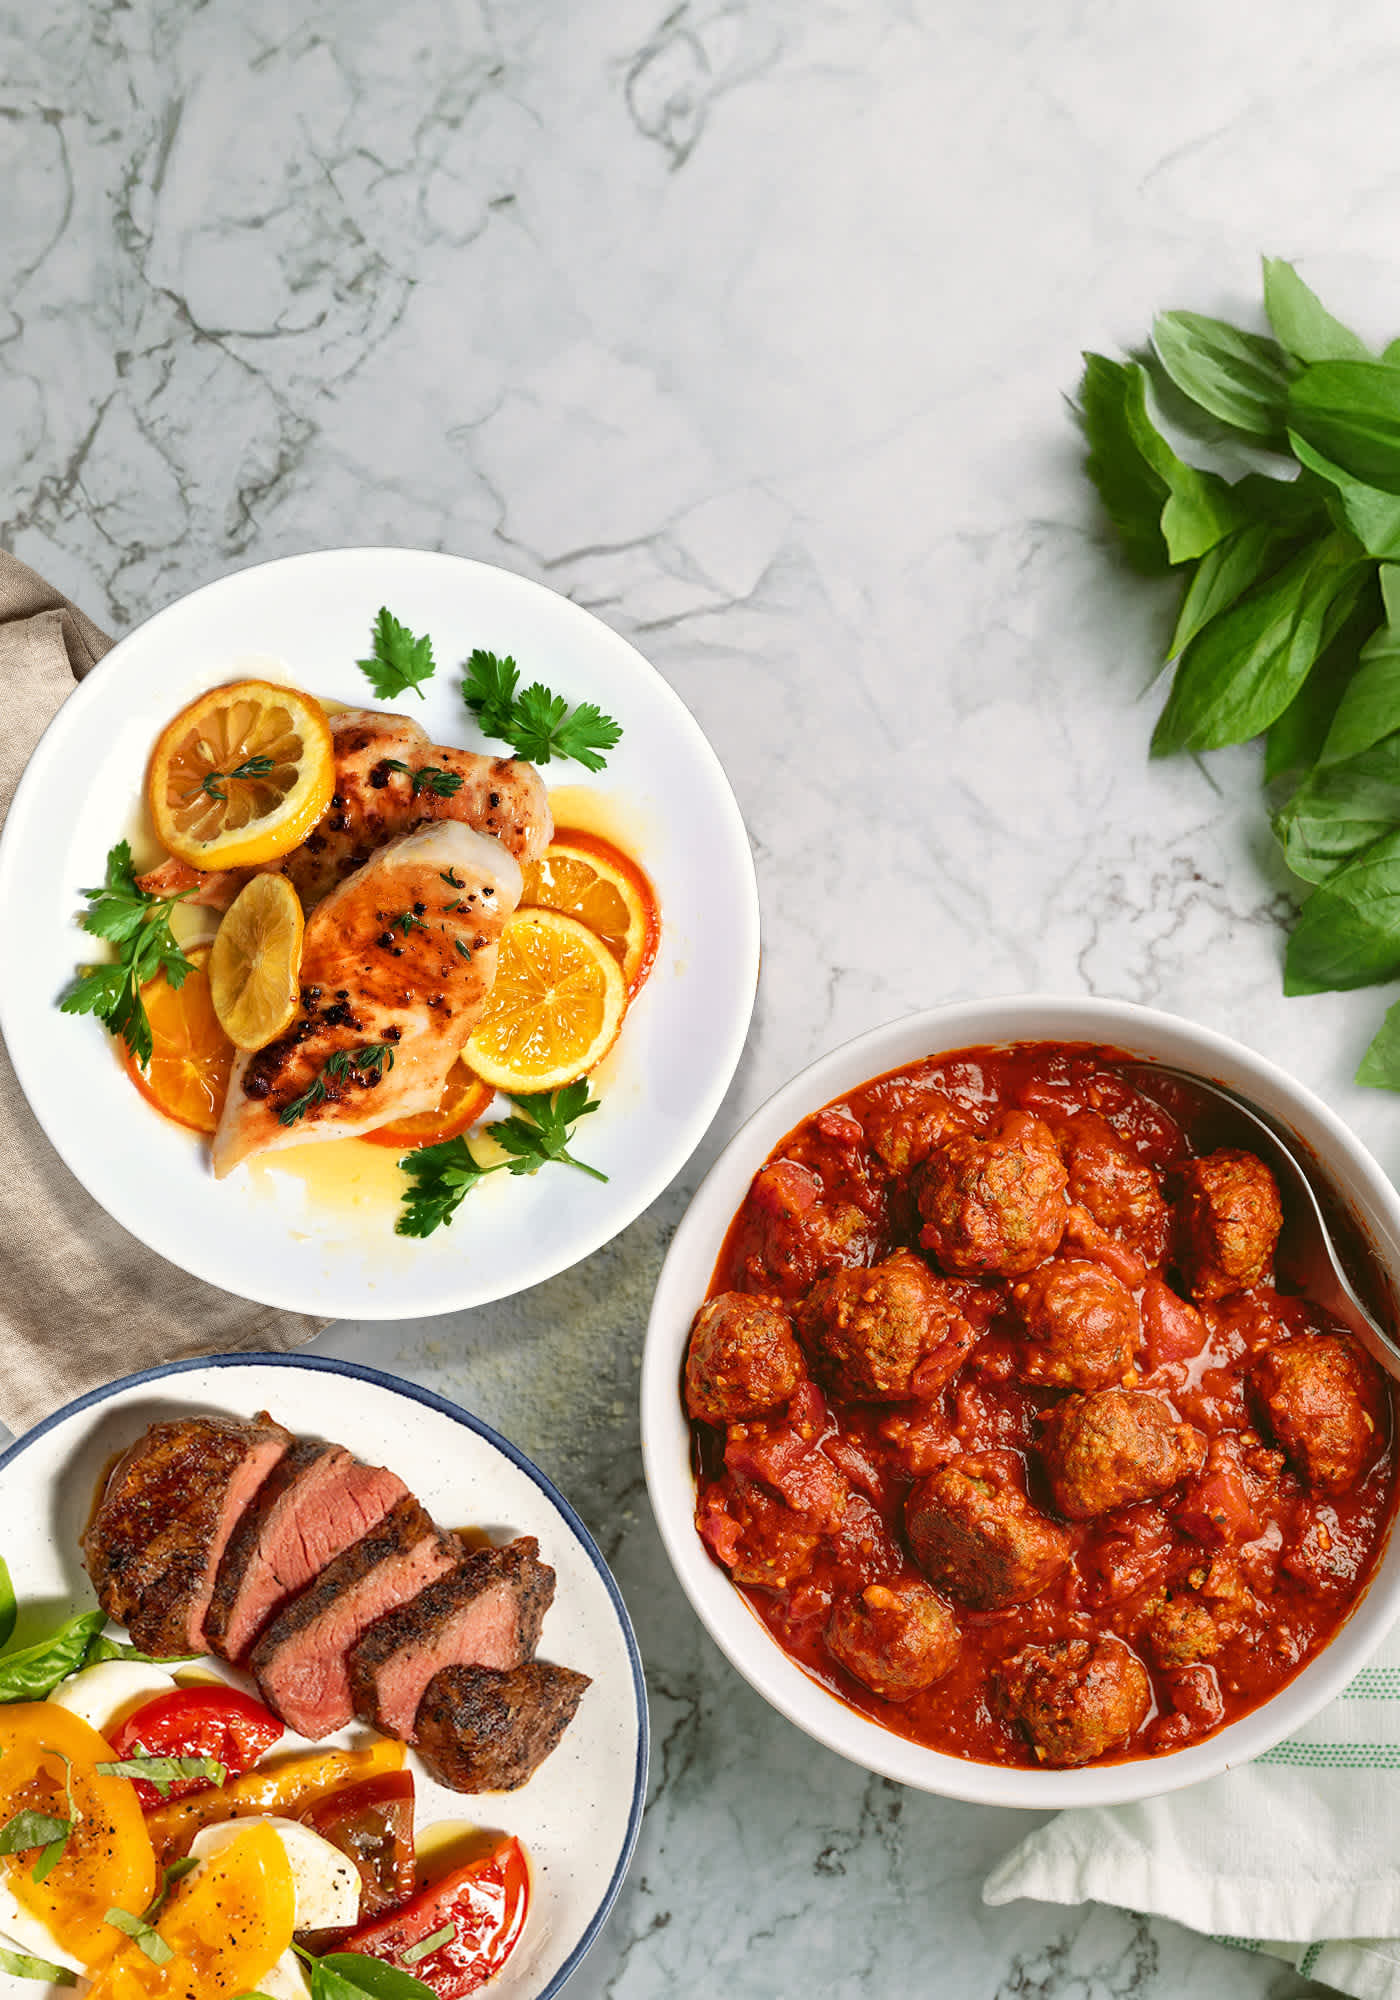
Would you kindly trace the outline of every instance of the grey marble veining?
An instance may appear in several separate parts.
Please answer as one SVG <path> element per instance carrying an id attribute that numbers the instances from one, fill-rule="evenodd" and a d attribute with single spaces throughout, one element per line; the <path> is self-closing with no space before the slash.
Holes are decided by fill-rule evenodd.
<path id="1" fill-rule="evenodd" d="M 1291 899 L 1263 817 L 1255 752 L 1149 764 L 1152 667 L 1171 615 L 1165 596 L 1116 568 L 1093 511 L 1065 404 L 1082 349 L 1136 343 L 1159 305 L 1252 312 L 1259 250 L 1295 257 L 1340 313 L 1379 337 L 1399 329 L 1400 28 L 1380 1 L 1239 0 L 680 0 L 314 0 L 293 11 L 273 0 L 48 0 L 0 14 L 0 539 L 117 629 L 226 569 L 307 547 L 383 541 L 443 548 L 505 564 L 562 590 L 637 641 L 694 710 L 735 782 L 760 864 L 766 954 L 754 1034 L 722 1113 L 693 1163 L 646 1217 L 585 1267 L 507 1305 L 417 1325 L 336 1328 L 321 1344 L 443 1388 L 513 1435 L 569 1491 L 615 1563 L 647 1656 L 657 1744 L 651 1805 L 630 1883 L 574 1991 L 589 1996 L 989 1995 L 1001 2000 L 1209 2000 L 1300 1991 L 1277 1967 L 1116 1911 L 980 1907 L 979 1880 L 1025 1822 L 901 1791 L 834 1760 L 769 1712 L 720 1659 L 683 1605 L 649 1521 L 636 1441 L 635 1386 L 645 1307 L 667 1239 L 702 1171 L 741 1118 L 804 1061 L 862 1028 L 937 999 L 1037 988 L 1128 995 L 1234 1030 L 1318 1087 L 1394 1170 L 1400 1163 L 1395 1104 L 1348 1080 L 1389 994 L 1283 1001 L 1278 970 Z"/>

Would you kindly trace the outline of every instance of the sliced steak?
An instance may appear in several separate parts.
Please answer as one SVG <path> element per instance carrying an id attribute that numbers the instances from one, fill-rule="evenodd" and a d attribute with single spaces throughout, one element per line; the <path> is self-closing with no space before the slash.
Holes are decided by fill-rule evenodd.
<path id="1" fill-rule="evenodd" d="M 333 1560 L 307 1589 L 281 1609 L 255 1645 L 249 1663 L 264 1699 L 292 1730 L 314 1740 L 345 1726 L 354 1716 L 346 1654 L 365 1629 L 456 1567 L 464 1556 L 460 1542 L 438 1530 L 417 1501 L 411 1495 L 399 1501 L 369 1533 Z"/>
<path id="2" fill-rule="evenodd" d="M 368 1533 L 408 1491 L 394 1472 L 363 1464 L 342 1446 L 304 1439 L 295 1442 L 259 1492 L 256 1505 L 244 1515 L 228 1543 L 205 1618 L 206 1634 L 215 1651 L 229 1661 L 240 1662 L 273 1616 L 341 1553 Z"/>
<path id="3" fill-rule="evenodd" d="M 263 1412 L 248 1422 L 211 1414 L 163 1422 L 150 1426 L 113 1467 L 83 1538 L 84 1560 L 103 1611 L 127 1627 L 138 1649 L 161 1656 L 205 1652 L 205 1618 L 220 1563 L 230 1539 L 262 1486 L 292 1444 L 291 1435 Z"/>
<path id="4" fill-rule="evenodd" d="M 575 1713 L 591 1679 L 567 1668 L 532 1660 L 504 1672 L 476 1666 L 454 1666 L 439 1671 L 428 1684 L 416 1717 L 416 1747 L 430 1775 L 445 1787 L 462 1792 L 508 1791 L 520 1788 L 556 1746 Z"/>
<path id="5" fill-rule="evenodd" d="M 428 1683 L 441 1668 L 460 1665 L 510 1669 L 533 1657 L 543 1620 L 554 1594 L 555 1572 L 538 1560 L 538 1542 L 525 1536 L 503 1547 L 487 1547 L 468 1556 L 452 1572 L 370 1627 L 349 1654 L 350 1683 L 357 1716 L 389 1735 L 411 1742 L 418 1705 Z"/>

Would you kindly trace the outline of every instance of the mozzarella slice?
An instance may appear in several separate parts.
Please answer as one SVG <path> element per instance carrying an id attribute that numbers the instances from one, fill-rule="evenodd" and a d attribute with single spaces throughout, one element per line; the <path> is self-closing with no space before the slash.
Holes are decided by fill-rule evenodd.
<path id="1" fill-rule="evenodd" d="M 309 1988 L 300 1962 L 290 1947 L 257 1982 L 257 1991 L 269 2000 L 309 2000 Z"/>
<path id="2" fill-rule="evenodd" d="M 295 1928 L 300 1931 L 353 1927 L 358 1920 L 361 1888 L 360 1874 L 352 1861 L 329 1841 L 298 1821 L 281 1817 L 258 1815 L 205 1827 L 196 1835 L 189 1850 L 192 1855 L 205 1859 L 229 1844 L 250 1825 L 261 1824 L 273 1829 L 281 1840 L 292 1872 L 295 1894 Z"/>
<path id="3" fill-rule="evenodd" d="M 63 1948 L 45 1923 L 33 1913 L 20 1904 L 4 1880 L 0 1879 L 0 1941 L 13 1949 L 45 1960 L 86 1976 L 86 1969 L 81 1961 Z"/>
<path id="4" fill-rule="evenodd" d="M 76 1714 L 104 1737 L 135 1708 L 176 1687 L 172 1675 L 146 1663 L 112 1660 L 87 1667 L 63 1682 L 47 1697 L 49 1701 Z"/>

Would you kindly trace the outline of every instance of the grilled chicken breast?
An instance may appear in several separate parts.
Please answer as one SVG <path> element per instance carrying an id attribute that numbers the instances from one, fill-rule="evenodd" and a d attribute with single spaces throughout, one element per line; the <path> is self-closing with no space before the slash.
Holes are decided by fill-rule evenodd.
<path id="1" fill-rule="evenodd" d="M 172 859 L 139 879 L 150 893 L 170 894 L 192 889 L 191 903 L 225 910 L 253 872 L 281 872 L 291 880 L 308 914 L 389 840 L 432 822 L 455 821 L 496 838 L 523 867 L 540 858 L 552 837 L 553 824 L 544 783 L 533 766 L 514 758 L 497 758 L 434 744 L 411 717 L 370 710 L 347 710 L 330 717 L 336 772 L 331 807 L 301 845 L 260 871 L 244 869 L 205 873 Z M 454 777 L 462 781 L 450 797 L 432 787 Z"/>
<path id="2" fill-rule="evenodd" d="M 451 1066 L 471 1033 L 494 979 L 499 937 L 522 892 L 521 867 L 502 842 L 450 819 L 391 838 L 318 904 L 307 920 L 301 969 L 301 1009 L 286 1035 L 256 1053 L 237 1056 L 211 1154 L 217 1178 L 258 1153 L 311 1141 L 355 1136 L 437 1105 Z M 366 1049 L 386 1052 L 364 1059 Z"/>

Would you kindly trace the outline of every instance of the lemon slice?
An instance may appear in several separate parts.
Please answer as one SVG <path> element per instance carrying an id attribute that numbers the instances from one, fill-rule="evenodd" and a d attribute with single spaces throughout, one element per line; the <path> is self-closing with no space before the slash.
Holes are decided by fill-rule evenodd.
<path id="1" fill-rule="evenodd" d="M 151 755 L 147 794 L 156 831 L 169 853 L 203 870 L 257 866 L 298 847 L 328 807 L 334 787 L 334 761 L 329 723 L 318 702 L 298 691 L 260 680 L 247 680 L 209 691 L 187 706 L 163 730 Z"/>
<path id="2" fill-rule="evenodd" d="M 660 919 L 655 891 L 641 869 L 625 853 L 597 835 L 560 827 L 542 858 L 525 869 L 522 904 L 552 908 L 576 918 L 601 937 L 621 964 L 629 1001 L 635 996 L 651 970 L 659 945 Z"/>
<path id="3" fill-rule="evenodd" d="M 510 917 L 500 941 L 497 976 L 477 1026 L 462 1055 L 477 1077 L 498 1090 L 524 1094 L 555 1090 L 585 1074 L 607 1053 L 618 1033 L 627 1005 L 627 989 L 617 957 L 594 931 L 578 920 L 551 909 L 525 907 Z"/>
<path id="4" fill-rule="evenodd" d="M 214 1010 L 225 1033 L 237 1047 L 246 1051 L 261 1049 L 286 1030 L 297 1012 L 304 923 L 300 900 L 288 880 L 278 873 L 257 874 L 241 890 L 224 917 L 211 950 L 209 971 Z"/>

